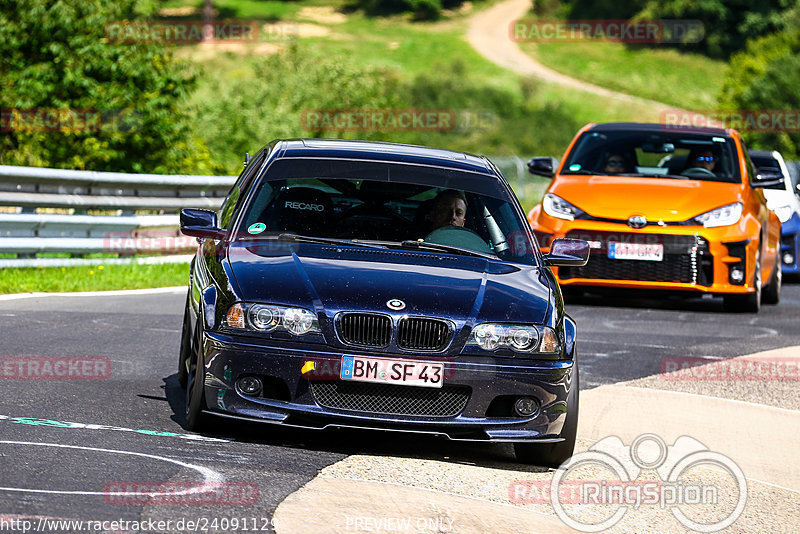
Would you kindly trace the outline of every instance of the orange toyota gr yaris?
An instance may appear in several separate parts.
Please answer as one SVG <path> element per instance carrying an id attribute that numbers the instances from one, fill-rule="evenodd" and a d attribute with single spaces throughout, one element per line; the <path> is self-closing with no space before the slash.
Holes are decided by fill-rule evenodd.
<path id="1" fill-rule="evenodd" d="M 761 302 L 773 304 L 780 300 L 781 264 L 779 257 L 780 219 L 767 208 L 762 188 L 779 183 L 782 178 L 771 174 L 757 174 L 738 131 L 729 129 L 691 128 L 653 124 L 613 123 L 586 125 L 573 140 L 557 169 L 553 169 L 552 158 L 534 158 L 527 164 L 531 173 L 554 178 L 541 203 L 527 215 L 544 251 L 553 239 L 567 237 L 589 241 L 592 253 L 586 266 L 553 268 L 563 288 L 600 287 L 663 289 L 723 295 L 726 310 L 758 312 Z"/>

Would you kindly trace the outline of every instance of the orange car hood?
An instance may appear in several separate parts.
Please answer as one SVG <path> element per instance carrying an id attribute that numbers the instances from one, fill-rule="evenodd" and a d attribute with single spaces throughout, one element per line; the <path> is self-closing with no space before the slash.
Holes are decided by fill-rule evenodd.
<path id="1" fill-rule="evenodd" d="M 683 221 L 710 210 L 739 201 L 740 197 L 740 188 L 737 184 L 683 179 L 571 175 L 559 175 L 548 191 L 573 204 L 590 215 L 601 218 L 626 219 L 634 214 L 644 216 L 649 220 L 662 220 L 666 222 Z"/>

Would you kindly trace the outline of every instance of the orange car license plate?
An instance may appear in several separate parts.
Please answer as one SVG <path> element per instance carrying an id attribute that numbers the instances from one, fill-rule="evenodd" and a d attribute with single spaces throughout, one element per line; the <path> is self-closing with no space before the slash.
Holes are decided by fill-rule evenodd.
<path id="1" fill-rule="evenodd" d="M 608 247 L 608 257 L 613 259 L 630 260 L 663 261 L 663 244 L 624 243 L 609 242 Z"/>
<path id="2" fill-rule="evenodd" d="M 441 388 L 443 384 L 443 364 L 403 360 L 398 360 L 344 355 L 342 361 L 340 377 L 344 380 L 348 380 L 381 383 L 386 383 L 437 388 Z"/>

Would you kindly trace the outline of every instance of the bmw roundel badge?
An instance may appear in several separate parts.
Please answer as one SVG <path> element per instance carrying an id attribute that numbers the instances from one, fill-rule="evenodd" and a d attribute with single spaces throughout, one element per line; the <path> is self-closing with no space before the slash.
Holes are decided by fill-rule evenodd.
<path id="1" fill-rule="evenodd" d="M 404 309 L 406 305 L 402 300 L 398 299 L 392 299 L 386 302 L 387 307 L 393 310 L 400 310 Z"/>

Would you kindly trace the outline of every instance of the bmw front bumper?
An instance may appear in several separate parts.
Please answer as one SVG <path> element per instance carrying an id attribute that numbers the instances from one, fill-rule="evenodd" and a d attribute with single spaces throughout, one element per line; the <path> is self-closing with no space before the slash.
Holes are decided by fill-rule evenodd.
<path id="1" fill-rule="evenodd" d="M 322 344 L 300 343 L 282 343 L 213 332 L 204 334 L 206 412 L 221 416 L 309 429 L 322 429 L 338 427 L 435 434 L 454 440 L 498 442 L 557 442 L 566 417 L 566 398 L 574 379 L 573 360 L 526 360 L 522 359 L 466 356 L 445 357 L 440 355 L 410 356 L 337 349 Z M 343 354 L 444 363 L 444 384 L 441 389 L 409 386 L 376 384 L 341 380 L 338 375 Z M 519 416 L 512 410 L 513 400 L 520 397 L 534 397 L 539 403 L 539 409 L 530 416 Z M 257 376 L 265 386 L 259 395 L 248 395 L 237 389 L 237 380 L 244 376 Z M 315 361 L 315 373 L 301 373 L 304 363 Z M 392 411 L 383 408 L 398 404 L 405 406 Z"/>

